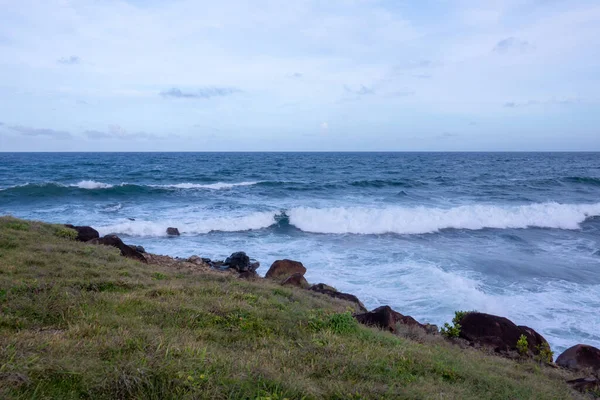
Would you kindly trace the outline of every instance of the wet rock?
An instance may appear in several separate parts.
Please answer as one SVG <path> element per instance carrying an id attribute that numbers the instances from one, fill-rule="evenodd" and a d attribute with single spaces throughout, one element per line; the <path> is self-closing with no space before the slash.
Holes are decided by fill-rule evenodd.
<path id="1" fill-rule="evenodd" d="M 541 335 L 531 328 L 524 326 L 518 326 L 506 318 L 489 314 L 474 312 L 469 312 L 459 322 L 461 326 L 459 337 L 468 341 L 473 345 L 488 347 L 492 348 L 496 352 L 508 355 L 518 351 L 516 345 L 522 334 L 526 336 L 529 349 L 529 356 L 535 355 L 539 354 L 541 345 L 549 346 L 547 342 Z"/>
<path id="2" fill-rule="evenodd" d="M 556 360 L 556 364 L 564 368 L 575 370 L 585 370 L 600 371 L 600 349 L 588 345 L 578 344 L 564 351 Z"/>
<path id="3" fill-rule="evenodd" d="M 266 278 L 277 279 L 284 279 L 293 275 L 297 273 L 301 274 L 302 276 L 306 273 L 306 269 L 301 262 L 291 260 L 287 259 L 278 260 L 273 263 L 267 272 L 265 276 Z"/>
<path id="4" fill-rule="evenodd" d="M 302 288 L 308 288 L 309 284 L 302 274 L 298 273 L 296 273 L 283 280 L 281 284 L 285 286 L 294 286 Z"/>
<path id="5" fill-rule="evenodd" d="M 261 265 L 256 261 L 251 259 L 247 256 L 245 252 L 237 252 L 230 255 L 225 261 L 223 265 L 236 270 L 239 272 L 254 271 Z"/>
<path id="6" fill-rule="evenodd" d="M 69 224 L 65 224 L 66 228 L 74 229 L 78 234 L 76 238 L 77 241 L 86 242 L 90 241 L 90 240 L 99 238 L 100 236 L 98 231 L 94 229 L 89 226 L 76 226 Z"/>
<path id="7" fill-rule="evenodd" d="M 335 298 L 347 301 L 353 303 L 357 308 L 361 312 L 367 312 L 367 310 L 360 300 L 355 296 L 351 294 L 340 292 L 335 290 L 325 289 L 326 285 L 322 284 L 318 284 L 310 287 L 309 286 L 309 290 L 329 296 Z"/>
<path id="8" fill-rule="evenodd" d="M 321 290 L 326 290 L 334 292 L 338 292 L 336 291 L 338 290 L 333 287 L 323 283 L 317 283 L 319 284 L 312 285 L 310 288 L 310 290 L 318 291 Z"/>
<path id="9" fill-rule="evenodd" d="M 166 231 L 167 235 L 172 236 L 180 236 L 180 232 L 179 232 L 178 228 L 170 227 L 168 227 Z"/>
<path id="10" fill-rule="evenodd" d="M 422 328 L 425 332 L 426 328 L 423 324 L 421 324 L 413 318 L 409 316 L 405 316 L 400 313 L 395 311 L 386 305 L 377 308 L 369 312 L 354 315 L 358 322 L 365 325 L 379 327 L 380 329 L 387 330 L 391 332 L 395 332 L 398 323 L 413 327 L 417 327 Z"/>
<path id="11" fill-rule="evenodd" d="M 106 235 L 105 237 L 90 240 L 88 243 L 93 244 L 97 244 L 115 247 L 121 251 L 121 255 L 129 258 L 137 260 L 144 263 L 147 263 L 147 261 L 143 254 L 133 249 L 129 246 L 123 243 L 123 242 L 118 236 L 114 235 Z"/>

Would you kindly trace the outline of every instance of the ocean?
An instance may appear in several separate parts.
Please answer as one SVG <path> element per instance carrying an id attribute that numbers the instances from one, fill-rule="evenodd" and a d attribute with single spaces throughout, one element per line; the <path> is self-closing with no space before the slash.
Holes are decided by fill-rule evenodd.
<path id="1" fill-rule="evenodd" d="M 142 245 L 150 252 L 185 257 L 196 255 L 222 260 L 234 251 L 244 251 L 261 262 L 258 272 L 263 275 L 275 259 L 288 258 L 301 261 L 307 268 L 308 282 L 323 282 L 358 296 L 369 309 L 385 304 L 420 321 L 441 324 L 452 319 L 455 310 L 475 310 L 500 315 L 539 331 L 557 352 L 577 343 L 600 346 L 600 153 L 0 153 L 0 214 L 52 222 L 94 226 L 101 234 L 116 233 L 127 243 Z M 166 227 L 178 227 L 181 237 L 166 237 Z"/>

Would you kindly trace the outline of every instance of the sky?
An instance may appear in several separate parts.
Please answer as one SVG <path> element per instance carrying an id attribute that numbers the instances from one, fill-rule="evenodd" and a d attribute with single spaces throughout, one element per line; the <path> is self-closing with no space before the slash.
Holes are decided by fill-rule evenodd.
<path id="1" fill-rule="evenodd" d="M 200 1 L 196 0 L 0 0 L 0 151 L 600 151 L 600 2 L 596 0 L 251 0 Z"/>

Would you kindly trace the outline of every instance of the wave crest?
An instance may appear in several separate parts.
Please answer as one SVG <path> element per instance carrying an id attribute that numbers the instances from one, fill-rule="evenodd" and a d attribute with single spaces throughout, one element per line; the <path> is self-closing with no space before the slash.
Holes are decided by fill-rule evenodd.
<path id="1" fill-rule="evenodd" d="M 487 228 L 503 229 L 536 227 L 543 228 L 578 229 L 580 224 L 588 217 L 600 215 L 600 204 L 573 204 L 540 203 L 520 206 L 468 205 L 448 209 L 438 208 L 416 207 L 412 208 L 404 207 L 373 208 L 353 207 L 325 208 L 321 209 L 300 207 L 288 211 L 290 223 L 304 232 L 340 234 L 383 234 L 387 233 L 406 234 L 420 234 L 437 232 L 444 229 L 460 229 L 477 230 Z"/>

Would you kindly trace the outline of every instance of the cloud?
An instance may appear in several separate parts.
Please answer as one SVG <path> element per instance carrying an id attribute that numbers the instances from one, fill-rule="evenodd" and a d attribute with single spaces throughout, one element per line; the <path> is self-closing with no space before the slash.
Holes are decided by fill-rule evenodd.
<path id="1" fill-rule="evenodd" d="M 500 41 L 494 46 L 493 51 L 497 53 L 504 54 L 514 52 L 523 53 L 530 52 L 535 50 L 535 46 L 526 41 L 521 40 L 514 37 L 509 37 Z"/>
<path id="2" fill-rule="evenodd" d="M 39 136 L 60 139 L 69 139 L 73 137 L 69 132 L 56 130 L 47 128 L 35 128 L 17 125 L 7 127 L 11 130 L 20 134 L 24 136 L 33 136 L 31 137 Z"/>
<path id="3" fill-rule="evenodd" d="M 423 73 L 421 74 L 416 74 L 412 76 L 419 79 L 431 79 L 432 77 L 432 75 L 428 73 Z"/>
<path id="4" fill-rule="evenodd" d="M 220 97 L 232 95 L 241 92 L 241 90 L 236 88 L 230 87 L 221 87 L 209 86 L 207 87 L 201 88 L 193 92 L 184 92 L 178 88 L 172 88 L 159 93 L 161 96 L 167 98 L 194 99 L 208 99 L 214 97 Z"/>
<path id="5" fill-rule="evenodd" d="M 296 72 L 291 75 L 292 78 L 296 78 L 298 79 L 303 77 L 303 74 L 298 72 Z"/>
<path id="6" fill-rule="evenodd" d="M 444 132 L 440 135 L 438 135 L 438 138 L 443 139 L 454 138 L 460 136 L 460 134 L 452 132 Z"/>
<path id="7" fill-rule="evenodd" d="M 75 65 L 80 64 L 81 60 L 78 56 L 72 56 L 68 57 L 63 57 L 57 60 L 57 61 L 59 64 L 68 65 Z"/>
<path id="8" fill-rule="evenodd" d="M 406 97 L 415 95 L 415 91 L 409 90 L 401 90 L 392 92 L 386 94 L 387 97 Z"/>
<path id="9" fill-rule="evenodd" d="M 322 122 L 320 126 L 320 128 L 324 131 L 328 130 L 329 128 L 328 122 Z"/>
<path id="10" fill-rule="evenodd" d="M 346 85 L 345 84 L 344 88 L 347 92 L 360 96 L 366 95 L 370 95 L 375 94 L 375 90 L 373 87 L 369 87 L 362 85 L 357 89 L 353 89 Z"/>
<path id="11" fill-rule="evenodd" d="M 108 125 L 108 131 L 91 130 L 87 130 L 82 133 L 88 138 L 92 140 L 115 139 L 123 140 L 136 139 L 166 139 L 167 137 L 157 135 L 149 133 L 143 131 L 135 132 L 130 133 L 126 130 L 120 125 L 116 124 Z M 176 135 L 171 135 L 168 137 L 172 138 L 176 137 Z"/>
<path id="12" fill-rule="evenodd" d="M 506 108 L 515 108 L 533 106 L 558 105 L 570 105 L 580 103 L 582 100 L 578 98 L 565 98 L 563 99 L 559 99 L 537 100 L 530 100 L 523 102 L 514 102 L 516 101 L 505 102 L 503 106 Z"/>
<path id="13" fill-rule="evenodd" d="M 3 126 L 5 124 L 2 122 L 0 122 L 0 126 Z"/>

